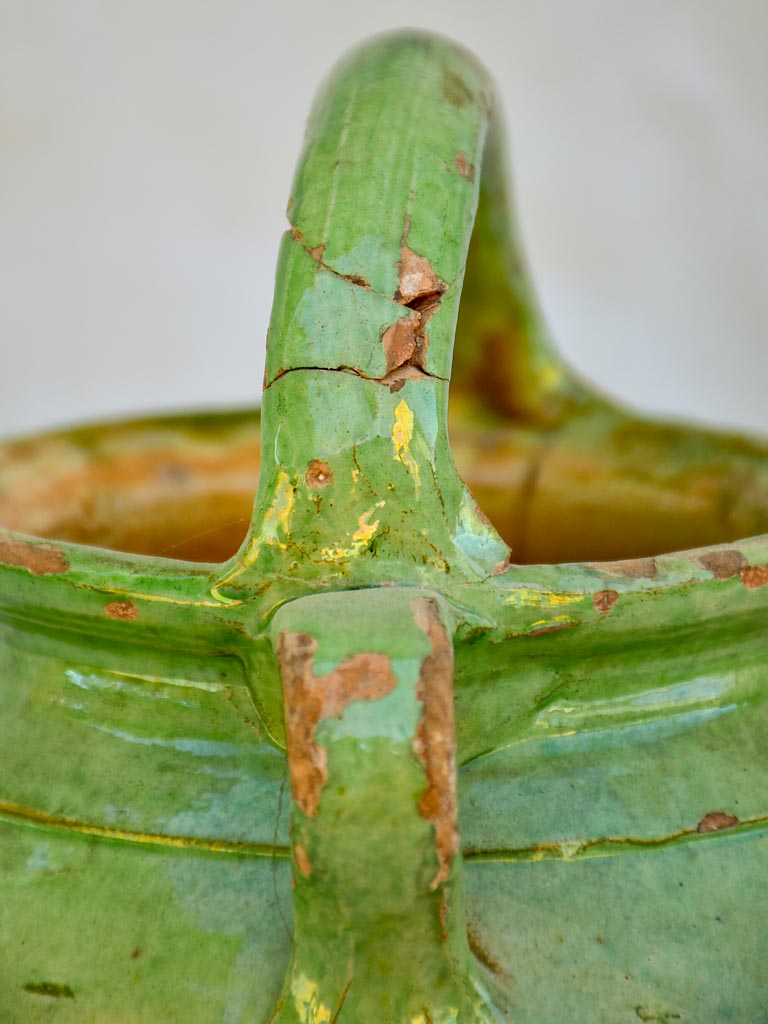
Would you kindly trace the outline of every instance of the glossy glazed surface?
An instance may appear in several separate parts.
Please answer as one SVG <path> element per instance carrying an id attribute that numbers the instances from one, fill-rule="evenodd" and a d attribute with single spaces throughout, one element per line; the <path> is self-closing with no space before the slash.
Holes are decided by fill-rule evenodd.
<path id="1" fill-rule="evenodd" d="M 8 1021 L 300 1021 L 304 1024 L 437 1024 L 507 1018 L 524 1022 L 759 1021 L 765 1017 L 768 951 L 765 921 L 768 539 L 754 535 L 766 529 L 768 462 L 764 445 L 640 421 L 594 396 L 556 357 L 543 331 L 509 226 L 488 78 L 463 52 L 433 37 L 408 35 L 372 43 L 343 63 L 317 100 L 294 188 L 278 274 L 263 408 L 259 491 L 241 548 L 228 557 L 257 473 L 255 424 L 246 416 L 168 421 L 71 434 L 4 448 L 0 545 L 0 861 L 2 868 L 0 1007 Z M 455 329 L 453 447 L 488 521 L 456 472 L 448 443 L 447 398 Z M 73 540 L 133 549 L 133 554 L 78 546 Z"/>

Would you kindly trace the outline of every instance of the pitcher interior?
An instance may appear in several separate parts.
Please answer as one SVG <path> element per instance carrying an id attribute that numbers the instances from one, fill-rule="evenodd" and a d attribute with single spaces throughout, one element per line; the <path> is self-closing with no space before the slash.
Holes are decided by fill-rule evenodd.
<path id="1" fill-rule="evenodd" d="M 768 446 L 750 440 L 704 430 L 637 419 L 621 412 L 578 415 L 553 431 L 514 421 L 489 418 L 458 400 L 450 407 L 451 444 L 458 469 L 480 505 L 511 548 L 515 563 L 618 560 L 722 543 L 768 531 Z M 201 562 L 223 562 L 236 552 L 245 535 L 258 482 L 260 433 L 258 412 L 245 411 L 137 420 L 57 432 L 7 443 L 0 448 L 0 526 L 31 535 L 123 551 Z"/>

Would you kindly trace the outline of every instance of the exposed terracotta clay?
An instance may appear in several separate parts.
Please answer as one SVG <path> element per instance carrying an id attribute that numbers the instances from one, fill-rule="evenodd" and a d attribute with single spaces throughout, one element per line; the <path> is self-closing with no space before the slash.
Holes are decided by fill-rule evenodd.
<path id="1" fill-rule="evenodd" d="M 111 602 L 104 607 L 104 611 L 107 616 L 114 619 L 118 619 L 126 621 L 133 621 L 139 618 L 139 611 L 133 601 L 128 600 Z"/>
<path id="2" fill-rule="evenodd" d="M 47 544 L 35 544 L 12 538 L 0 538 L 0 563 L 24 568 L 33 574 L 41 576 L 65 573 L 69 567 L 66 557 L 59 549 Z"/>
<path id="3" fill-rule="evenodd" d="M 417 345 L 417 334 L 420 330 L 422 324 L 421 315 L 414 311 L 405 316 L 400 318 L 388 327 L 382 336 L 382 343 L 385 353 L 387 374 L 391 373 L 397 369 L 411 363 L 416 353 Z"/>
<path id="4" fill-rule="evenodd" d="M 621 561 L 595 563 L 596 567 L 618 575 L 633 579 L 640 579 L 644 578 L 653 579 L 658 575 L 658 568 L 655 558 L 649 557 L 638 558 Z"/>
<path id="5" fill-rule="evenodd" d="M 306 851 L 302 844 L 296 843 L 294 846 L 294 856 L 297 867 L 301 874 L 307 878 L 311 876 L 312 870 L 312 866 L 310 860 Z"/>
<path id="6" fill-rule="evenodd" d="M 617 602 L 619 598 L 618 592 L 614 590 L 609 589 L 596 592 L 593 596 L 593 604 L 596 610 L 602 613 L 609 612 Z"/>
<path id="7" fill-rule="evenodd" d="M 473 164 L 469 162 L 466 155 L 462 152 L 458 152 L 453 159 L 460 174 L 469 181 L 474 181 L 475 173 L 475 168 Z"/>
<path id="8" fill-rule="evenodd" d="M 711 812 L 704 816 L 698 824 L 697 829 L 697 833 L 707 833 L 721 830 L 731 828 L 739 824 L 739 820 L 736 816 L 723 812 Z"/>
<path id="9" fill-rule="evenodd" d="M 333 480 L 333 473 L 330 466 L 325 462 L 317 460 L 312 460 L 309 464 L 306 475 L 306 480 L 307 486 L 311 489 L 322 489 L 328 486 Z"/>
<path id="10" fill-rule="evenodd" d="M 701 566 L 713 573 L 716 578 L 724 580 L 737 576 L 745 565 L 745 558 L 741 552 L 733 548 L 725 548 L 711 551 L 699 557 L 698 561 Z"/>
<path id="11" fill-rule="evenodd" d="M 743 583 L 749 589 L 756 589 L 768 585 L 768 566 L 752 566 L 742 569 L 740 576 Z"/>
<path id="12" fill-rule="evenodd" d="M 423 716 L 412 747 L 424 765 L 428 781 L 428 785 L 419 803 L 420 814 L 434 825 L 439 869 L 431 884 L 432 890 L 448 879 L 453 859 L 459 850 L 459 834 L 457 824 L 457 809 L 453 679 L 453 648 L 434 602 L 426 599 L 418 599 L 412 603 L 415 622 L 427 635 L 432 645 L 432 652 L 422 662 L 416 694 L 423 704 Z"/>
<path id="13" fill-rule="evenodd" d="M 425 296 L 439 296 L 445 291 L 447 286 L 438 276 L 433 269 L 428 259 L 412 250 L 407 244 L 403 243 L 397 268 L 399 284 L 396 300 L 406 305 Z"/>
<path id="14" fill-rule="evenodd" d="M 327 753 L 315 740 L 314 733 L 319 721 L 340 714 L 348 704 L 360 700 L 378 700 L 393 691 L 397 681 L 388 656 L 376 653 L 362 653 L 348 657 L 326 676 L 314 676 L 313 663 L 318 641 L 308 634 L 282 632 L 278 640 L 277 650 L 285 695 L 288 760 L 294 800 L 306 815 L 313 816 L 317 813 L 321 791 L 327 776 Z"/>

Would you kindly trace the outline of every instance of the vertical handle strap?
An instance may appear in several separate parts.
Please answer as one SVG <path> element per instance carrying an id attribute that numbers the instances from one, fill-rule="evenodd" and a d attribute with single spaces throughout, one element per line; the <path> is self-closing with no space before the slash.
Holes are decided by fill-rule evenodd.
<path id="1" fill-rule="evenodd" d="M 441 597 L 409 587 L 313 595 L 287 604 L 275 616 L 272 633 L 283 681 L 289 763 L 293 797 L 291 826 L 294 913 L 293 954 L 281 1002 L 273 1020 L 282 1023 L 382 1021 L 477 1024 L 493 1020 L 491 1002 L 481 989 L 467 938 L 458 835 L 453 690 L 452 622 Z"/>

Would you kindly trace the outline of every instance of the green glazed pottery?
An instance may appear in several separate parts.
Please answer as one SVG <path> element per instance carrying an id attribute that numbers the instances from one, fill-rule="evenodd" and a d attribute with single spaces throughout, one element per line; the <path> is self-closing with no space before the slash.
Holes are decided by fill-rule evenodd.
<path id="1" fill-rule="evenodd" d="M 768 1023 L 768 445 L 640 418 L 599 396 L 565 366 L 550 343 L 534 302 L 506 200 L 502 141 L 488 76 L 466 53 L 442 39 L 411 32 L 375 40 L 342 61 L 316 100 L 288 206 L 290 225 L 280 248 L 262 410 L 109 424 L 12 442 L 0 448 L 0 1012 L 2 1024 L 462 1024 L 511 1020 L 519 1024 Z"/>

